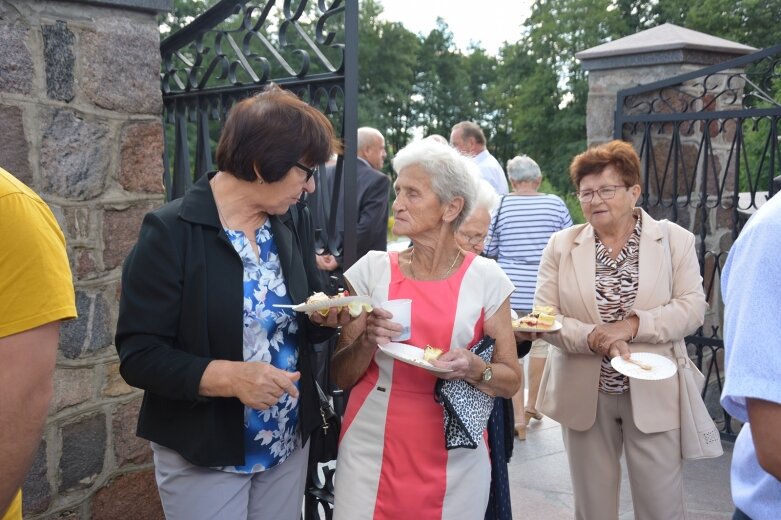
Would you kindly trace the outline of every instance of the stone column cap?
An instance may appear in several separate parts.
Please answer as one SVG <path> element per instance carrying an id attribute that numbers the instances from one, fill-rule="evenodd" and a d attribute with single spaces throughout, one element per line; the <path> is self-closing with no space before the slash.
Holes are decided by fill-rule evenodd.
<path id="1" fill-rule="evenodd" d="M 574 56 L 582 61 L 583 70 L 598 70 L 675 63 L 690 63 L 711 64 L 720 62 L 757 51 L 756 48 L 682 27 L 670 23 L 666 23 L 577 53 Z"/>
<path id="2" fill-rule="evenodd" d="M 88 4 L 111 7 L 154 12 L 169 12 L 173 10 L 173 0 L 62 0 L 68 2 L 82 4 Z"/>

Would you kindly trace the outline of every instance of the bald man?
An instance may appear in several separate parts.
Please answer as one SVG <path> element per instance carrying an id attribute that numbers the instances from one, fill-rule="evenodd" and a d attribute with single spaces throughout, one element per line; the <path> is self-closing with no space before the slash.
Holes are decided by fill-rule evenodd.
<path id="1" fill-rule="evenodd" d="M 357 133 L 356 195 L 358 218 L 356 225 L 357 231 L 357 259 L 361 257 L 371 250 L 387 250 L 388 198 L 391 179 L 381 171 L 386 157 L 385 140 L 383 135 L 379 130 L 369 127 L 360 127 Z M 341 275 L 341 256 L 319 255 L 317 259 L 318 267 L 324 271 L 330 271 L 337 275 Z M 340 189 L 337 205 L 336 240 L 341 253 L 344 231 L 343 189 Z M 326 168 L 325 176 L 331 187 L 330 193 L 333 193 L 334 166 Z M 318 222 L 323 219 L 316 216 L 316 225 L 324 230 L 327 222 Z"/>

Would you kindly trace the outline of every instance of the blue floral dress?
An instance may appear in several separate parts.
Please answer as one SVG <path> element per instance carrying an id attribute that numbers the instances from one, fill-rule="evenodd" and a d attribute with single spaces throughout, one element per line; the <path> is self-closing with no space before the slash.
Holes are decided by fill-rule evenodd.
<path id="1" fill-rule="evenodd" d="M 273 304 L 292 304 L 287 292 L 276 246 L 269 223 L 267 222 L 255 232 L 259 254 L 257 258 L 247 237 L 243 232 L 224 228 L 231 243 L 243 261 L 244 270 L 243 283 L 244 294 L 243 317 L 243 356 L 245 361 L 267 363 L 289 372 L 296 372 L 298 363 L 298 348 L 295 340 L 298 327 L 294 311 L 277 308 Z M 245 406 L 244 415 L 245 464 L 241 466 L 230 466 L 215 468 L 223 471 L 241 473 L 258 473 L 282 463 L 296 448 L 298 441 L 297 429 L 299 404 L 298 400 L 285 393 L 277 404 L 262 412 Z"/>

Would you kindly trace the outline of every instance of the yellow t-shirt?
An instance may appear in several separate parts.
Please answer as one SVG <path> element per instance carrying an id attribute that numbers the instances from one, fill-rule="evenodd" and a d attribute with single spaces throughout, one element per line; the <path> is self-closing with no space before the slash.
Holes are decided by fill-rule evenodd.
<path id="1" fill-rule="evenodd" d="M 6 171 L 0 168 L 0 337 L 8 336 L 52 322 L 76 317 L 75 296 L 63 233 L 50 209 L 38 195 Z"/>
<path id="2" fill-rule="evenodd" d="M 0 167 L 0 338 L 38 327 L 47 323 L 76 317 L 75 294 L 63 234 L 51 210 L 38 195 L 5 170 Z M 21 492 L 19 492 L 1 520 L 22 520 Z"/>
<path id="3" fill-rule="evenodd" d="M 8 509 L 5 513 L 0 520 L 22 520 L 22 495 L 20 489 L 12 501 Z"/>

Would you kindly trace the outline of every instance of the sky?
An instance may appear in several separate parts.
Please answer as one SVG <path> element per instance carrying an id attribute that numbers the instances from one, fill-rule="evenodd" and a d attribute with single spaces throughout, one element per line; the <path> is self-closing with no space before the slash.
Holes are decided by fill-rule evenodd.
<path id="1" fill-rule="evenodd" d="M 521 28 L 530 11 L 532 0 L 481 0 L 477 2 L 471 2 L 452 0 L 380 0 L 383 10 L 382 18 L 391 21 L 402 22 L 405 27 L 413 32 L 426 34 L 436 27 L 436 20 L 438 16 L 444 19 L 454 37 L 455 44 L 464 51 L 471 41 L 480 42 L 482 47 L 490 54 L 496 54 L 504 41 L 516 42 L 520 37 Z"/>

